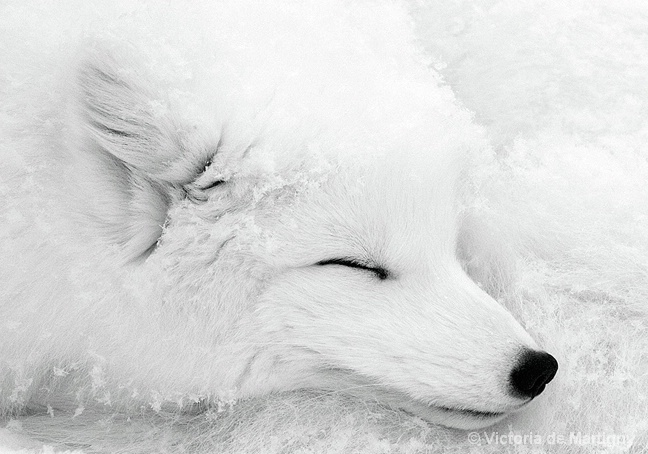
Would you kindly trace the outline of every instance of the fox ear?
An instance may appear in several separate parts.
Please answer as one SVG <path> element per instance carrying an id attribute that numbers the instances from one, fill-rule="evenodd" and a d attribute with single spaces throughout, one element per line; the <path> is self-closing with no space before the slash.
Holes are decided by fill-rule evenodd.
<path id="1" fill-rule="evenodd" d="M 161 236 L 172 194 L 173 185 L 168 176 L 169 166 L 180 158 L 182 153 L 173 119 L 165 110 L 159 99 L 142 84 L 142 79 L 122 69 L 110 55 L 99 53 L 85 60 L 80 67 L 78 79 L 80 99 L 80 114 L 83 125 L 83 146 L 90 155 L 87 160 L 92 168 L 92 196 L 99 201 L 93 208 L 95 221 L 106 240 L 120 248 L 125 260 L 130 261 L 145 257 L 153 250 Z"/>
<path id="2" fill-rule="evenodd" d="M 132 168 L 153 176 L 163 173 L 173 161 L 177 160 L 179 151 L 178 128 L 160 96 L 150 91 L 143 76 L 136 74 L 134 70 L 128 71 L 106 52 L 94 54 L 82 64 L 79 74 L 79 83 L 81 88 L 83 112 L 88 131 L 98 146 Z"/>

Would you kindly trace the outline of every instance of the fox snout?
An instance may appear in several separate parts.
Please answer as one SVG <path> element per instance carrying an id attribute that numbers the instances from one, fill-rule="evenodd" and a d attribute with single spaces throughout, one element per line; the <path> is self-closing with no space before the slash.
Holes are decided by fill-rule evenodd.
<path id="1" fill-rule="evenodd" d="M 510 388 L 512 395 L 531 399 L 542 393 L 548 383 L 552 381 L 558 369 L 558 362 L 553 356 L 546 352 L 542 351 L 537 351 L 528 349 L 523 351 L 518 360 L 509 377 Z"/>

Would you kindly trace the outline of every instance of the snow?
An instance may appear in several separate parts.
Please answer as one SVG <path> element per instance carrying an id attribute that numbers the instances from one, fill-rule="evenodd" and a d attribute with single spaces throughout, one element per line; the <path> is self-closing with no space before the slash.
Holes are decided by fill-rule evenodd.
<path id="1" fill-rule="evenodd" d="M 555 380 L 529 409 L 479 433 L 479 443 L 472 443 L 466 433 L 429 426 L 418 419 L 337 394 L 294 393 L 223 406 L 224 411 L 191 416 L 152 415 L 132 420 L 93 414 L 33 416 L 5 422 L 0 432 L 0 452 L 33 452 L 48 444 L 47 452 L 71 450 L 122 452 L 182 451 L 199 452 L 387 452 L 400 453 L 517 452 L 585 453 L 597 449 L 603 452 L 641 452 L 648 444 L 648 149 L 648 6 L 645 2 L 497 0 L 413 0 L 409 5 L 417 34 L 429 60 L 462 105 L 474 113 L 474 122 L 483 126 L 492 147 L 487 154 L 481 148 L 471 158 L 465 210 L 467 232 L 484 229 L 493 233 L 477 235 L 467 254 L 471 273 L 521 320 L 532 336 L 558 359 L 561 368 Z M 1 8 L 2 26 L 20 28 L 30 8 Z M 501 435 L 539 435 L 543 442 L 505 437 L 501 444 L 489 444 L 486 436 L 494 432 Z M 50 39 L 63 24 L 51 23 L 52 29 L 30 37 L 35 42 Z M 568 437 L 579 432 L 589 436 L 619 436 L 617 442 Z M 26 81 L 12 79 L 2 89 L 23 91 Z M 499 269 L 482 269 L 479 264 L 494 262 L 489 254 L 500 256 Z M 551 445 L 551 437 L 566 436 L 569 442 Z M 11 45 L 24 49 L 23 44 L 4 42 L 5 50 Z M 86 440 L 102 440 L 93 449 Z M 392 46 L 415 46 L 401 41 Z M 19 56 L 29 64 L 29 53 Z M 318 20 L 311 16 L 304 27 Z"/>

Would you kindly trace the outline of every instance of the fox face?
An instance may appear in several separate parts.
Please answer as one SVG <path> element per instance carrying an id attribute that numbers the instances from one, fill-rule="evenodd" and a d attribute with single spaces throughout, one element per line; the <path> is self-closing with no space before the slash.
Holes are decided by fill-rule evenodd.
<path id="1" fill-rule="evenodd" d="M 260 128 L 233 126 L 209 108 L 193 123 L 166 105 L 164 94 L 107 52 L 95 52 L 80 64 L 71 136 L 79 178 L 77 204 L 87 236 L 109 254 L 121 281 L 115 318 L 122 328 L 116 333 L 107 328 L 87 347 L 112 359 L 114 384 L 122 390 L 153 388 L 162 400 L 176 401 L 185 396 L 214 399 L 226 394 L 243 397 L 303 388 L 339 390 L 411 412 L 433 423 L 464 429 L 486 427 L 524 406 L 543 390 L 558 369 L 555 359 L 540 349 L 513 317 L 466 275 L 455 254 L 461 244 L 456 205 L 465 141 L 447 124 L 460 117 L 445 116 L 436 109 L 418 111 L 410 118 L 376 114 L 365 107 L 353 112 L 355 128 L 321 126 L 296 130 L 284 125 Z M 197 99 L 210 100 L 210 92 L 201 92 Z M 340 112 L 348 112 L 348 100 L 341 103 Z M 146 365 L 134 372 L 132 363 Z"/>

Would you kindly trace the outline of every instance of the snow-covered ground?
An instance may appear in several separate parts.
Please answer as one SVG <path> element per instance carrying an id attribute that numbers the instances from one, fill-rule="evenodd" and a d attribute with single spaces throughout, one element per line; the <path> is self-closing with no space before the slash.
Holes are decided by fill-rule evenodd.
<path id="1" fill-rule="evenodd" d="M 50 451 L 115 452 L 270 452 L 498 453 L 503 452 L 537 453 L 646 452 L 648 442 L 648 147 L 648 3 L 640 1 L 577 0 L 569 1 L 504 0 L 500 1 L 422 0 L 408 3 L 419 39 L 433 66 L 463 106 L 474 112 L 475 122 L 485 127 L 492 149 L 474 155 L 470 168 L 471 188 L 465 210 L 468 225 L 487 226 L 493 236 L 461 252 L 467 259 L 467 267 L 523 324 L 539 343 L 558 358 L 561 367 L 555 380 L 529 408 L 491 428 L 470 433 L 430 426 L 418 418 L 339 395 L 302 392 L 237 403 L 231 407 L 194 416 L 171 417 L 152 413 L 129 419 L 107 414 L 63 415 L 39 415 L 3 422 L 0 443 L 8 453 L 23 448 L 28 453 L 45 443 Z M 28 15 L 3 15 L 0 6 L 0 27 L 19 28 Z M 480 270 L 480 260 L 489 261 L 489 254 L 500 256 L 501 267 Z"/>

